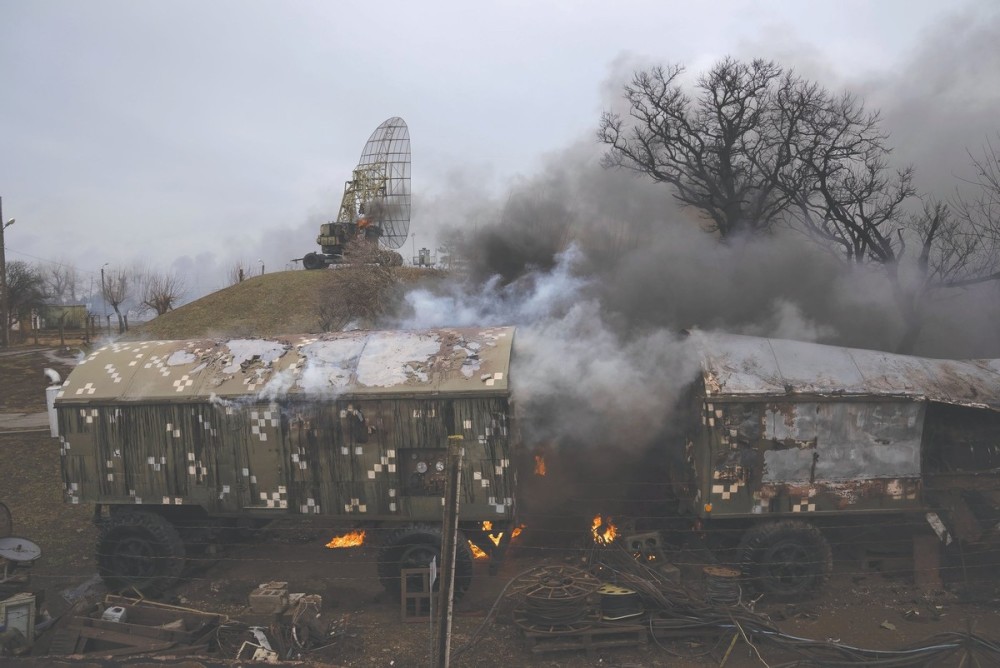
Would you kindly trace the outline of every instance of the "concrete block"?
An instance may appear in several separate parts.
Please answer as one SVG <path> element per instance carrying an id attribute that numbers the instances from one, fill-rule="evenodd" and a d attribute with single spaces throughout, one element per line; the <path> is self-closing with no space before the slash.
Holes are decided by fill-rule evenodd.
<path id="1" fill-rule="evenodd" d="M 287 587 L 287 583 L 279 583 L 275 582 L 265 584 L 260 586 L 249 595 L 249 606 L 254 613 L 261 614 L 279 614 L 285 610 L 289 603 L 289 597 Z"/>

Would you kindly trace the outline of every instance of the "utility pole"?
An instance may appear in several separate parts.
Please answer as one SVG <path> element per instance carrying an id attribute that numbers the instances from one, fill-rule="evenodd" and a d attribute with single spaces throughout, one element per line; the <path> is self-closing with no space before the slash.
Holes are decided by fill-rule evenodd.
<path id="1" fill-rule="evenodd" d="M 448 668 L 453 615 L 454 588 L 462 462 L 464 451 L 462 435 L 453 435 L 448 437 L 448 453 L 446 473 L 445 501 L 442 526 L 441 568 L 437 614 L 438 618 L 434 665 L 440 668 Z"/>
<path id="2" fill-rule="evenodd" d="M 111 337 L 110 318 L 107 312 L 107 291 L 105 285 L 105 279 L 104 268 L 110 264 L 107 261 L 101 268 L 101 279 L 102 301 L 104 305 L 104 314 L 108 322 L 108 336 Z"/>
<path id="3" fill-rule="evenodd" d="M 4 230 L 16 221 L 12 218 L 4 223 L 2 213 L 2 197 L 0 197 L 0 318 L 2 318 L 2 336 L 0 336 L 0 343 L 4 349 L 9 347 L 9 307 L 4 238 Z"/>

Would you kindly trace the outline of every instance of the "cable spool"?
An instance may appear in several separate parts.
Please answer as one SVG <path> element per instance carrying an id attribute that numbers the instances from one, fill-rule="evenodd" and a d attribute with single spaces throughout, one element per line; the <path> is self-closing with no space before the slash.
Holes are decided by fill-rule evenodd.
<path id="1" fill-rule="evenodd" d="M 705 591 L 705 598 L 707 602 L 725 605 L 735 605 L 739 603 L 742 595 L 742 591 L 740 583 L 742 574 L 738 569 L 716 566 L 708 566 L 703 569 L 706 584 Z"/>
<path id="2" fill-rule="evenodd" d="M 523 628 L 535 632 L 550 632 L 576 630 L 590 626 L 593 620 L 591 596 L 602 584 L 595 576 L 583 570 L 562 566 L 543 566 L 520 576 L 514 590 L 520 593 L 523 602 L 514 612 L 515 622 Z"/>
<path id="3" fill-rule="evenodd" d="M 636 591 L 612 584 L 605 584 L 597 590 L 600 597 L 600 610 L 602 620 L 613 621 L 637 616 L 643 613 L 644 609 L 639 595 Z"/>

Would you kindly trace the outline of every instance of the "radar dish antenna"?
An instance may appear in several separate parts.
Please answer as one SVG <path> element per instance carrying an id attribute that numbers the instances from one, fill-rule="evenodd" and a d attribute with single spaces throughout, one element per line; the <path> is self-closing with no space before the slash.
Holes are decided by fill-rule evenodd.
<path id="1" fill-rule="evenodd" d="M 378 240 L 385 247 L 391 249 L 400 248 L 408 237 L 411 203 L 410 183 L 411 155 L 408 127 L 401 117 L 393 117 L 380 124 L 368 139 L 352 177 L 345 185 L 345 192 L 337 222 L 355 222 L 365 217 L 382 230 Z"/>
<path id="2" fill-rule="evenodd" d="M 346 244 L 353 239 L 363 238 L 389 251 L 402 247 L 408 237 L 411 205 L 410 183 L 411 157 L 408 127 L 401 117 L 392 117 L 380 124 L 368 139 L 350 179 L 346 183 L 336 221 L 322 224 L 317 241 L 323 253 L 308 253 L 302 259 L 305 269 L 315 269 L 342 262 Z M 402 257 L 393 252 L 382 252 L 383 256 L 389 264 L 402 264 Z"/>

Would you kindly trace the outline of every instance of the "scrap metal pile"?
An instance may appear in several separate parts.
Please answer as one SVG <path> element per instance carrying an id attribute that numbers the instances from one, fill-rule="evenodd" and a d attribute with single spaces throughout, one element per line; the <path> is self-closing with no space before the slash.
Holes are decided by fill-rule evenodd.
<path id="1" fill-rule="evenodd" d="M 830 640 L 816 640 L 785 634 L 765 615 L 754 611 L 752 603 L 746 600 L 738 583 L 734 599 L 728 572 L 712 573 L 727 584 L 701 590 L 682 584 L 676 573 L 629 550 L 620 540 L 610 545 L 595 547 L 586 569 L 557 564 L 537 567 L 520 574 L 509 583 L 470 642 L 456 650 L 455 657 L 471 649 L 503 601 L 513 606 L 512 620 L 521 629 L 533 652 L 598 649 L 642 645 L 651 640 L 665 653 L 682 658 L 713 657 L 723 665 L 741 642 L 763 661 L 763 654 L 769 655 L 767 665 L 787 668 L 811 666 L 867 666 L 893 668 L 933 665 L 950 658 L 971 665 L 1000 665 L 1000 643 L 973 633 L 946 632 L 932 636 L 920 643 L 892 650 L 865 649 Z"/>
<path id="2" fill-rule="evenodd" d="M 299 595 L 281 597 L 279 606 L 271 606 L 266 617 L 269 621 L 259 625 L 229 619 L 226 615 L 200 611 L 147 600 L 110 595 L 97 602 L 83 601 L 57 623 L 49 650 L 49 656 L 76 655 L 95 657 L 115 657 L 168 654 L 172 656 L 214 655 L 230 659 L 275 663 L 281 660 L 298 659 L 333 646 L 347 632 L 345 619 L 329 621 L 321 614 L 322 600 L 318 595 Z"/>

